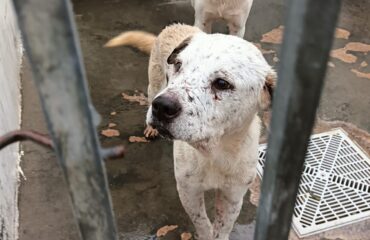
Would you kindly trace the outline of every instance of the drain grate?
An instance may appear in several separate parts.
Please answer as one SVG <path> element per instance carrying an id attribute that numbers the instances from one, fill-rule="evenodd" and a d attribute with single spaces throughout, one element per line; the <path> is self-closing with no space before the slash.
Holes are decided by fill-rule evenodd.
<path id="1" fill-rule="evenodd" d="M 366 219 L 370 217 L 370 161 L 366 154 L 350 139 L 342 129 L 337 129 L 332 131 L 311 136 L 306 156 L 304 169 L 302 174 L 294 211 L 292 225 L 299 237 L 303 237 Z M 262 177 L 263 170 L 266 152 L 266 144 L 262 144 L 259 149 L 259 159 L 257 169 L 259 176 Z"/>

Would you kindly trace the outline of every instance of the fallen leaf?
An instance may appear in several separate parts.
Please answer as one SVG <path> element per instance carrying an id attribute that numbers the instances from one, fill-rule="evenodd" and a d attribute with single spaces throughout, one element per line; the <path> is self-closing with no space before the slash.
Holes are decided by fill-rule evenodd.
<path id="1" fill-rule="evenodd" d="M 136 142 L 142 143 L 146 143 L 151 142 L 144 137 L 132 136 L 129 137 L 129 142 L 133 143 Z"/>
<path id="2" fill-rule="evenodd" d="M 357 57 L 355 55 L 348 53 L 346 48 L 338 48 L 340 49 L 332 50 L 331 53 L 331 57 L 336 58 L 344 62 L 349 63 L 355 63 L 357 61 Z"/>
<path id="3" fill-rule="evenodd" d="M 351 69 L 352 72 L 356 74 L 357 77 L 370 79 L 370 73 L 367 73 L 361 72 L 355 69 Z"/>
<path id="4" fill-rule="evenodd" d="M 336 28 L 335 38 L 344 39 L 348 39 L 350 35 L 350 32 L 344 29 L 340 28 Z"/>
<path id="5" fill-rule="evenodd" d="M 262 47 L 260 43 L 254 43 L 253 41 L 253 45 L 254 45 L 259 49 L 260 49 L 261 51 Z"/>
<path id="6" fill-rule="evenodd" d="M 140 104 L 141 105 L 148 105 L 148 101 L 144 94 L 142 93 L 140 93 L 140 95 L 133 94 L 135 95 L 131 96 L 125 93 L 122 93 L 122 95 L 123 99 L 128 100 L 130 102 L 136 102 Z"/>
<path id="7" fill-rule="evenodd" d="M 261 42 L 277 44 L 281 44 L 283 36 L 283 31 L 284 27 L 283 26 L 279 26 L 279 27 L 272 30 L 271 31 L 264 34 L 262 36 Z"/>
<path id="8" fill-rule="evenodd" d="M 253 43 L 262 53 L 263 54 L 268 54 L 275 53 L 275 51 L 273 50 L 267 50 L 263 49 L 260 43 Z"/>
<path id="9" fill-rule="evenodd" d="M 357 61 L 357 57 L 352 54 L 348 53 L 347 52 L 347 51 L 362 52 L 366 54 L 370 51 L 370 45 L 368 44 L 363 43 L 359 42 L 349 42 L 351 43 L 347 43 L 344 48 L 341 48 L 334 50 L 331 51 L 331 56 L 340 60 L 347 63 L 353 63 Z"/>
<path id="10" fill-rule="evenodd" d="M 328 64 L 328 66 L 334 68 L 335 66 L 335 64 L 334 63 L 329 61 Z"/>
<path id="11" fill-rule="evenodd" d="M 351 51 L 362 52 L 366 53 L 370 51 L 370 45 L 368 44 L 363 43 L 359 42 L 351 42 L 346 44 L 345 49 Z"/>
<path id="12" fill-rule="evenodd" d="M 192 238 L 192 234 L 187 232 L 185 232 L 181 234 L 181 240 L 190 240 Z"/>
<path id="13" fill-rule="evenodd" d="M 115 123 L 109 123 L 108 126 L 108 128 L 112 128 L 117 126 L 117 124 Z"/>
<path id="14" fill-rule="evenodd" d="M 176 225 L 166 225 L 168 226 L 161 227 L 161 228 L 157 230 L 156 236 L 159 237 L 165 236 L 168 232 L 172 231 L 177 228 L 179 227 Z"/>
<path id="15" fill-rule="evenodd" d="M 364 62 L 361 62 L 360 66 L 363 67 L 369 66 L 368 65 L 366 61 L 362 61 Z"/>
<path id="16" fill-rule="evenodd" d="M 111 112 L 110 115 L 116 115 L 118 113 L 114 112 Z"/>
<path id="17" fill-rule="evenodd" d="M 112 129 L 104 129 L 106 130 L 102 130 L 101 133 L 103 135 L 107 137 L 113 137 L 120 136 L 120 132 L 118 130 Z"/>

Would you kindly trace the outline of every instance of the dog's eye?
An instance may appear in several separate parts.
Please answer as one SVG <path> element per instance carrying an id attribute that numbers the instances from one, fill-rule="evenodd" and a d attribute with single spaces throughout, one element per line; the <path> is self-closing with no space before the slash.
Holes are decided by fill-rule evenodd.
<path id="1" fill-rule="evenodd" d="M 180 69 L 182 65 L 182 62 L 178 60 L 174 63 L 175 72 L 176 71 L 177 73 Z"/>
<path id="2" fill-rule="evenodd" d="M 221 78 L 218 78 L 214 80 L 212 84 L 212 87 L 218 90 L 226 90 L 233 89 L 234 87 L 234 86 L 230 84 L 230 83 L 225 80 Z"/>

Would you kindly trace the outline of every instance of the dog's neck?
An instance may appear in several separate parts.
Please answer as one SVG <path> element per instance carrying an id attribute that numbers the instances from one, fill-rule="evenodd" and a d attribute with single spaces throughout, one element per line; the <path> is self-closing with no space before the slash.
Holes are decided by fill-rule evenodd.
<path id="1" fill-rule="evenodd" d="M 258 121 L 258 117 L 256 113 L 251 118 L 244 121 L 242 126 L 232 131 L 225 132 L 220 136 L 216 138 L 204 140 L 191 144 L 197 150 L 204 155 L 211 155 L 216 154 L 219 152 L 235 154 L 238 154 L 241 150 L 246 142 L 250 137 L 250 133 L 253 121 Z"/>

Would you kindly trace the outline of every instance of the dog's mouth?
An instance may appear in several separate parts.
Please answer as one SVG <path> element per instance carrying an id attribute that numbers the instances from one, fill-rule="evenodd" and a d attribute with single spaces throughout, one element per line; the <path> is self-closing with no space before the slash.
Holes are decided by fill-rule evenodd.
<path id="1" fill-rule="evenodd" d="M 154 129 L 158 130 L 159 135 L 164 138 L 169 140 L 173 140 L 174 138 L 174 137 L 168 129 L 165 126 L 164 127 L 162 123 L 156 121 L 151 124 Z"/>

